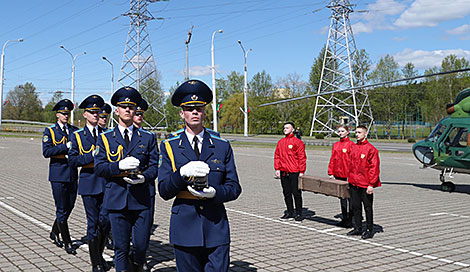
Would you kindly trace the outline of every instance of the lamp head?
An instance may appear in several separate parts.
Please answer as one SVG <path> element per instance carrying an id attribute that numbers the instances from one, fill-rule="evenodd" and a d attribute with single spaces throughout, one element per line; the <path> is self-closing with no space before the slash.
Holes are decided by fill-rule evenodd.
<path id="1" fill-rule="evenodd" d="M 102 58 L 103 60 L 107 60 L 107 59 L 104 55 Z"/>
<path id="2" fill-rule="evenodd" d="M 221 29 L 217 31 L 220 33 L 223 33 L 223 30 Z"/>
<path id="3" fill-rule="evenodd" d="M 60 48 L 64 48 L 64 46 L 62 45 L 60 45 Z"/>
<path id="4" fill-rule="evenodd" d="M 23 42 L 24 40 L 25 39 L 22 38 L 18 39 L 18 42 Z"/>
<path id="5" fill-rule="evenodd" d="M 238 40 L 238 43 L 241 44 L 241 40 Z"/>

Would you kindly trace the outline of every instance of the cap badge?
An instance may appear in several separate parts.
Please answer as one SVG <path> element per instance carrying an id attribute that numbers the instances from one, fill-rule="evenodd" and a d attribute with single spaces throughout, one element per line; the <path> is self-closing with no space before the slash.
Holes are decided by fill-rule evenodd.
<path id="1" fill-rule="evenodd" d="M 198 96 L 196 95 L 192 95 L 191 98 L 193 101 L 197 100 L 198 98 Z"/>
<path id="2" fill-rule="evenodd" d="M 64 110 L 68 110 L 68 107 L 64 107 Z"/>
<path id="3" fill-rule="evenodd" d="M 197 84 L 197 81 L 191 80 L 193 81 L 188 81 L 188 84 L 192 85 Z"/>
<path id="4" fill-rule="evenodd" d="M 141 107 L 137 107 L 137 110 L 141 110 Z"/>
<path id="5" fill-rule="evenodd" d="M 128 97 L 127 97 L 123 100 L 126 102 L 130 102 L 130 98 Z"/>
<path id="6" fill-rule="evenodd" d="M 96 107 L 96 104 L 93 104 L 93 107 Z"/>
<path id="7" fill-rule="evenodd" d="M 126 90 L 131 90 L 131 88 L 129 87 L 125 87 Z"/>

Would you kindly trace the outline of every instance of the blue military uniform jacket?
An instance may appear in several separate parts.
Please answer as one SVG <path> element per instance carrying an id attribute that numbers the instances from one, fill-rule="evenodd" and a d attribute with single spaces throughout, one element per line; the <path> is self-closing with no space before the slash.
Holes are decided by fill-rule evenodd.
<path id="1" fill-rule="evenodd" d="M 43 135 L 42 147 L 43 149 L 43 156 L 46 158 L 50 158 L 49 169 L 49 181 L 54 182 L 76 182 L 78 177 L 77 168 L 70 165 L 68 160 L 65 155 L 69 154 L 66 146 L 67 140 L 68 142 L 67 135 L 61 129 L 58 123 L 57 123 L 49 127 L 45 128 Z M 68 131 L 70 136 L 75 131 L 79 129 L 72 125 L 68 125 Z"/>
<path id="2" fill-rule="evenodd" d="M 208 179 L 208 184 L 216 189 L 216 194 L 214 198 L 204 200 L 188 199 L 177 197 L 173 203 L 170 226 L 170 243 L 181 246 L 192 247 L 215 247 L 230 243 L 229 223 L 223 203 L 236 199 L 242 193 L 234 161 L 233 152 L 229 142 L 205 130 L 203 138 L 202 148 L 199 160 L 206 162 L 210 168 Z M 158 188 L 160 196 L 167 201 L 176 196 L 182 191 L 187 190 L 187 183 L 180 174 L 179 169 L 188 162 L 198 160 L 184 132 L 180 134 L 162 142 L 160 149 L 161 154 L 160 159 Z M 171 156 L 175 159 L 173 169 Z"/>
<path id="3" fill-rule="evenodd" d="M 105 179 L 96 175 L 94 171 L 94 152 L 96 143 L 92 133 L 86 125 L 85 127 L 74 132 L 71 136 L 72 148 L 68 151 L 69 159 L 69 164 L 73 167 L 82 167 L 80 171 L 78 189 L 78 194 L 83 195 L 96 195 L 104 192 Z M 101 128 L 97 125 L 98 135 L 102 132 Z"/>
<path id="4" fill-rule="evenodd" d="M 154 134 L 144 130 L 134 128 L 132 137 L 128 147 L 127 147 L 117 125 L 113 130 L 109 130 L 101 134 L 98 138 L 94 159 L 95 167 L 95 173 L 99 176 L 106 178 L 104 201 L 104 208 L 111 210 L 121 210 L 126 208 L 130 210 L 140 210 L 150 208 L 150 183 L 154 182 L 157 177 L 158 169 L 158 153 Z M 128 156 L 132 156 L 140 160 L 140 170 L 145 178 L 145 182 L 140 184 L 133 185 L 126 182 L 122 178 L 128 175 L 119 169 L 119 161 Z"/>

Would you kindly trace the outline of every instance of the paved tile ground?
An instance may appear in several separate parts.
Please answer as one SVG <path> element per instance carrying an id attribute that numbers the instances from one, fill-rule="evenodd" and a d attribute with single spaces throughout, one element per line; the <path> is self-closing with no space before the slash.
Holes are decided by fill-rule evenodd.
<path id="1" fill-rule="evenodd" d="M 346 236 L 348 230 L 335 227 L 340 209 L 338 199 L 304 191 L 304 214 L 307 218 L 300 223 L 279 221 L 284 209 L 279 181 L 273 178 L 273 149 L 237 147 L 234 151 L 243 192 L 238 200 L 226 204 L 231 226 L 231 271 L 447 271 L 470 270 L 470 210 L 470 184 L 468 176 L 456 175 L 454 179 L 458 189 L 453 193 L 444 193 L 439 190 L 438 172 L 431 169 L 422 169 L 411 153 L 381 153 L 382 187 L 376 190 L 374 197 L 374 217 L 376 234 L 372 240 L 363 240 Z M 64 250 L 53 245 L 48 238 L 51 224 L 54 218 L 54 206 L 50 186 L 47 180 L 48 162 L 41 154 L 41 139 L 15 138 L 0 138 L 0 271 L 91 271 L 86 246 L 81 246 L 76 256 L 66 254 Z M 151 271 L 175 271 L 173 252 L 168 240 L 168 231 L 171 202 L 157 198 L 154 230 L 148 252 L 148 258 Z M 325 176 L 329 151 L 308 150 L 307 174 Z M 69 222 L 73 238 L 78 239 L 85 235 L 86 221 L 82 203 L 79 197 Z M 114 252 L 106 250 L 107 256 L 112 256 Z"/>

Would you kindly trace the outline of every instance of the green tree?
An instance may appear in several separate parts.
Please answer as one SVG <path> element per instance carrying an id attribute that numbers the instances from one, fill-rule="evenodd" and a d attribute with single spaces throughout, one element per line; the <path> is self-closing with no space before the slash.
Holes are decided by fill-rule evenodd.
<path id="1" fill-rule="evenodd" d="M 144 81 L 140 87 L 143 98 L 148 102 L 149 106 L 148 110 L 145 113 L 144 124 L 147 126 L 152 128 L 166 126 L 166 123 L 164 119 L 165 115 L 164 107 L 165 101 L 165 96 L 160 83 L 158 77 L 154 77 L 152 78 L 148 78 Z"/>
<path id="2" fill-rule="evenodd" d="M 378 120 L 382 120 L 386 121 L 386 126 L 388 138 L 391 139 L 391 126 L 397 110 L 397 104 L 395 101 L 399 98 L 400 94 L 394 91 L 390 86 L 376 88 L 369 96 L 372 105 L 373 113 L 377 121 Z M 375 83 L 389 81 L 397 79 L 400 77 L 399 66 L 392 56 L 388 55 L 380 59 L 374 71 L 370 75 L 370 79 Z"/>
<path id="3" fill-rule="evenodd" d="M 14 90 L 10 90 L 7 95 L 7 99 L 8 103 L 4 108 L 4 118 L 7 119 L 19 120 L 38 121 L 42 121 L 42 104 L 36 92 L 36 89 L 32 83 L 28 82 L 25 84 L 16 86 Z"/>
<path id="4" fill-rule="evenodd" d="M 248 85 L 249 85 L 249 90 L 248 95 L 250 96 L 267 97 L 271 97 L 273 93 L 273 89 L 274 85 L 273 85 L 271 76 L 264 70 L 261 72 L 259 72 L 254 75 L 250 81 Z"/>
<path id="5" fill-rule="evenodd" d="M 53 123 L 54 123 L 57 121 L 56 112 L 52 110 L 56 103 L 63 99 L 63 92 L 61 91 L 56 91 L 49 102 L 46 105 L 43 112 L 43 118 L 42 118 L 44 122 Z"/>
<path id="6" fill-rule="evenodd" d="M 372 62 L 371 61 L 369 55 L 365 50 L 366 49 L 359 49 L 353 58 L 353 62 L 352 66 L 354 78 L 354 83 L 357 85 L 361 85 L 361 86 L 366 84 L 371 67 Z"/>
<path id="7" fill-rule="evenodd" d="M 322 69 L 323 65 L 323 61 L 326 49 L 324 45 L 318 54 L 317 58 L 314 59 L 309 76 L 309 80 L 308 91 L 313 94 L 317 92 L 319 87 Z"/>

